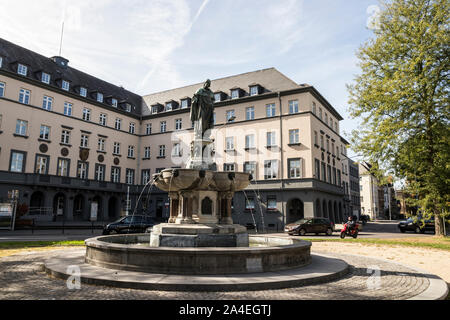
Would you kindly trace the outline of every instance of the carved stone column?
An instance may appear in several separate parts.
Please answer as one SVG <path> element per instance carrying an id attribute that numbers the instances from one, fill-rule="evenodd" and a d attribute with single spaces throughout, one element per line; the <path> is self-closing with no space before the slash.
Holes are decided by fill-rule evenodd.
<path id="1" fill-rule="evenodd" d="M 232 201 L 234 194 L 233 192 L 224 192 L 223 194 L 222 192 L 220 196 L 221 200 L 221 211 L 220 224 L 233 224 L 232 213 Z"/>
<path id="2" fill-rule="evenodd" d="M 195 224 L 195 222 L 192 218 L 192 204 L 194 200 L 194 193 L 192 192 L 180 192 L 181 204 L 179 211 L 178 217 L 177 217 L 175 222 L 178 224 Z"/>
<path id="3" fill-rule="evenodd" d="M 178 193 L 174 192 L 170 192 L 169 194 L 170 202 L 170 216 L 168 222 L 169 223 L 175 223 L 178 215 L 179 207 L 179 197 Z"/>

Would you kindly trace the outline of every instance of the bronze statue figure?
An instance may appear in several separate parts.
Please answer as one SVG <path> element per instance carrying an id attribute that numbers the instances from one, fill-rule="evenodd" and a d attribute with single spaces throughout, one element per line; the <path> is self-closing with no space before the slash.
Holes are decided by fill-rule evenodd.
<path id="1" fill-rule="evenodd" d="M 194 96 L 192 100 L 192 104 L 190 116 L 191 121 L 194 123 L 194 127 L 195 137 L 198 139 L 203 139 L 206 131 L 214 127 L 213 114 L 214 93 L 210 89 L 211 82 L 208 78 L 204 84 L 202 88 L 198 89 Z"/>

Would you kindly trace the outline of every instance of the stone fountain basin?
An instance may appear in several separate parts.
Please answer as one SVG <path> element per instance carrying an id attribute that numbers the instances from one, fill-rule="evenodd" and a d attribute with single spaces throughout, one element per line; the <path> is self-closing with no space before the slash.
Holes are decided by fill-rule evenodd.
<path id="1" fill-rule="evenodd" d="M 188 275 L 213 275 L 238 274 L 279 271 L 293 269 L 305 266 L 312 262 L 310 254 L 311 242 L 295 239 L 260 236 L 249 236 L 250 247 L 224 248 L 189 248 L 149 247 L 150 234 L 132 234 L 126 235 L 102 236 L 85 240 L 86 250 L 85 261 L 90 264 L 104 268 L 152 273 Z"/>
<path id="2" fill-rule="evenodd" d="M 176 192 L 184 190 L 211 190 L 223 192 L 232 191 L 236 192 L 244 190 L 250 183 L 251 178 L 250 174 L 241 172 L 218 172 L 206 170 L 188 169 L 165 169 L 161 173 L 153 175 L 156 186 L 160 189 L 167 192 Z"/>

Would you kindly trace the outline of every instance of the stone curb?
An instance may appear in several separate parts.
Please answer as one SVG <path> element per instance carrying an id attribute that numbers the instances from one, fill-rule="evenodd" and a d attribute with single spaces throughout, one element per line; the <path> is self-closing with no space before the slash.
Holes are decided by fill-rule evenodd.
<path id="1" fill-rule="evenodd" d="M 78 265 L 81 269 L 81 282 L 88 284 L 133 289 L 171 291 L 198 291 L 207 292 L 230 291 L 246 291 L 280 289 L 304 286 L 329 282 L 345 276 L 349 270 L 349 266 L 345 261 L 320 254 L 314 254 L 310 265 L 296 269 L 274 272 L 217 276 L 192 276 L 155 274 L 107 269 L 86 264 L 80 256 L 50 259 L 44 263 L 44 271 L 51 276 L 65 280 L 73 275 L 66 272 L 68 265 Z"/>

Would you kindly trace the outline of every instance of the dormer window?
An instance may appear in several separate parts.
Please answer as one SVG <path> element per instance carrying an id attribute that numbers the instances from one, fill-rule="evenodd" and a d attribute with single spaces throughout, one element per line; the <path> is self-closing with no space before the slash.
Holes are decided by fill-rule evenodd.
<path id="1" fill-rule="evenodd" d="M 97 95 L 97 102 L 103 103 L 103 94 L 98 92 Z"/>
<path id="2" fill-rule="evenodd" d="M 27 76 L 28 69 L 27 66 L 20 64 L 18 64 L 18 66 L 17 73 L 24 76 Z"/>
<path id="3" fill-rule="evenodd" d="M 84 97 L 87 97 L 87 89 L 83 87 L 80 87 L 80 95 Z"/>
<path id="4" fill-rule="evenodd" d="M 250 96 L 258 95 L 258 86 L 253 86 L 251 87 L 250 88 Z"/>
<path id="5" fill-rule="evenodd" d="M 112 98 L 111 101 L 112 106 L 116 108 L 118 107 L 118 100 L 114 98 Z"/>
<path id="6" fill-rule="evenodd" d="M 50 82 L 50 75 L 46 73 L 43 72 L 41 76 L 41 81 L 44 83 L 49 84 Z"/>
<path id="7" fill-rule="evenodd" d="M 168 103 L 166 103 L 166 109 L 164 110 L 168 111 L 172 111 L 172 103 L 170 102 Z"/>
<path id="8" fill-rule="evenodd" d="M 220 102 L 222 97 L 222 94 L 220 93 L 215 93 L 214 96 L 215 102 Z"/>
<path id="9" fill-rule="evenodd" d="M 184 109 L 184 108 L 188 108 L 190 104 L 190 99 L 188 98 L 184 98 L 186 99 L 182 99 L 181 102 L 181 108 Z"/>
<path id="10" fill-rule="evenodd" d="M 131 105 L 127 103 L 125 104 L 125 108 L 127 112 L 131 112 Z"/>
<path id="11" fill-rule="evenodd" d="M 2 65 L 3 59 L 4 58 L 0 57 L 0 68 L 2 68 Z"/>
<path id="12" fill-rule="evenodd" d="M 240 98 L 239 97 L 240 89 L 232 89 L 231 92 L 231 98 L 234 99 Z"/>
<path id="13" fill-rule="evenodd" d="M 152 114 L 157 114 L 159 111 L 159 106 L 158 105 L 154 105 L 153 107 L 152 105 Z"/>
<path id="14" fill-rule="evenodd" d="M 66 91 L 69 91 L 70 87 L 70 83 L 68 81 L 62 80 L 61 88 Z"/>

